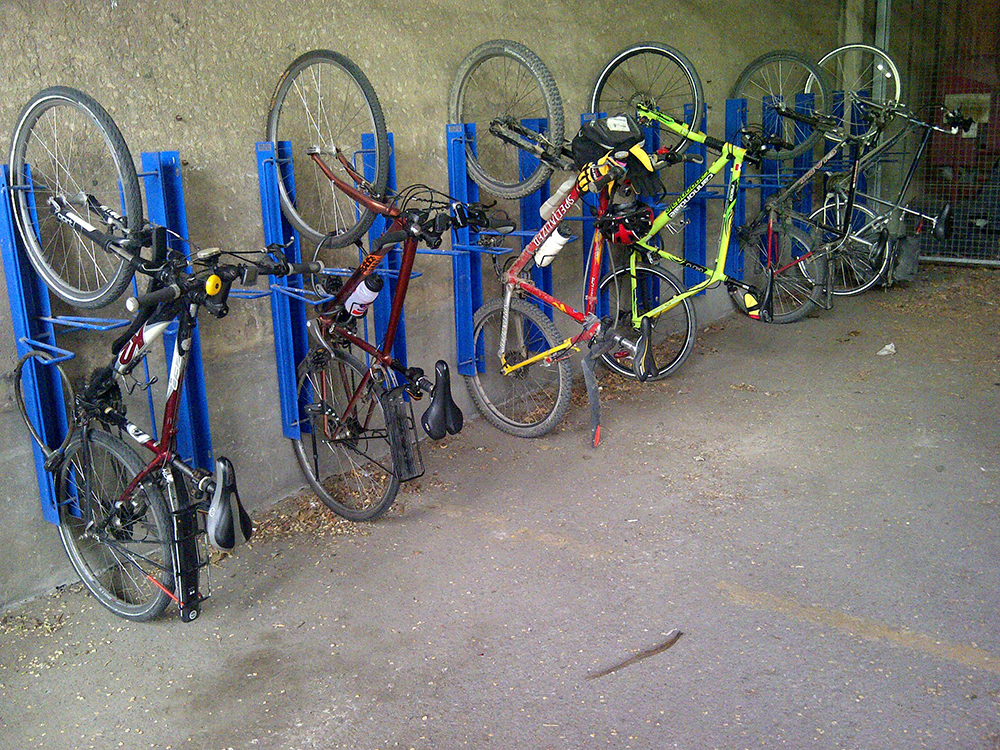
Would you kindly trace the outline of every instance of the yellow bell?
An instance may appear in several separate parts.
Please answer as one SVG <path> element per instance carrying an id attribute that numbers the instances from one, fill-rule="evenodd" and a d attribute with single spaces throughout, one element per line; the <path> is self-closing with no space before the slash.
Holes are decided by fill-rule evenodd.
<path id="1" fill-rule="evenodd" d="M 210 296 L 214 296 L 220 292 L 222 284 L 221 278 L 217 274 L 212 274 L 206 278 L 205 287 L 206 294 Z"/>

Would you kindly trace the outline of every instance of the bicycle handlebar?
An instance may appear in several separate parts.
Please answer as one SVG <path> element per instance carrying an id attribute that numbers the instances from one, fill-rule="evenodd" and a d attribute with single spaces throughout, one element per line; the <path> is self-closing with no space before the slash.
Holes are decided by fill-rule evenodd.
<path id="1" fill-rule="evenodd" d="M 126 309 L 130 312 L 135 313 L 144 308 L 152 308 L 159 304 L 175 300 L 186 294 L 193 294 L 193 301 L 199 303 L 212 303 L 212 312 L 216 314 L 224 309 L 232 283 L 237 280 L 251 285 L 255 283 L 259 273 L 277 276 L 320 273 L 323 269 L 323 264 L 318 261 L 305 262 L 290 264 L 283 260 L 267 260 L 254 263 L 210 266 L 208 274 L 202 273 L 185 274 L 179 270 L 178 280 L 159 289 L 126 299 Z M 218 278 L 217 286 L 208 287 L 213 276 Z"/>

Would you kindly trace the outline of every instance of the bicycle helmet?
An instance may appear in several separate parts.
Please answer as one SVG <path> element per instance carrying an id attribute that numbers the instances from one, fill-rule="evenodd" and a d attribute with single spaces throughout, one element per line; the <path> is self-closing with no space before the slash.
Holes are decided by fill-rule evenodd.
<path id="1" fill-rule="evenodd" d="M 654 215 L 652 208 L 640 201 L 636 200 L 628 203 L 611 205 L 605 215 L 597 218 L 597 225 L 601 232 L 610 242 L 623 245 L 630 245 L 646 236 L 652 227 Z"/>

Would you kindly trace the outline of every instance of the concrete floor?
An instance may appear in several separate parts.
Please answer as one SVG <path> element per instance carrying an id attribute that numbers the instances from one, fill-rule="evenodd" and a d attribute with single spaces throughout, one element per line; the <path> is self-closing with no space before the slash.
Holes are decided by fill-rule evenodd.
<path id="1" fill-rule="evenodd" d="M 586 447 L 585 409 L 578 404 L 558 433 L 534 442 L 507 438 L 477 419 L 460 437 L 426 450 L 427 475 L 404 491 L 393 516 L 353 534 L 308 512 L 266 521 L 270 534 L 214 567 L 213 593 L 199 620 L 186 626 L 171 616 L 143 626 L 119 621 L 78 590 L 68 589 L 7 613 L 0 627 L 0 746 L 7 748 L 674 748 L 1000 748 L 1000 543 L 997 536 L 1000 427 L 1000 353 L 996 274 L 936 267 L 924 270 L 918 284 L 841 302 L 833 311 L 795 326 L 768 327 L 735 318 L 702 335 L 699 350 L 676 378 L 646 388 L 605 378 L 604 444 L 597 452 Z M 675 646 L 601 677 L 590 677 L 661 643 L 674 627 L 684 632 Z M 897 354 L 876 356 L 891 341 Z"/>

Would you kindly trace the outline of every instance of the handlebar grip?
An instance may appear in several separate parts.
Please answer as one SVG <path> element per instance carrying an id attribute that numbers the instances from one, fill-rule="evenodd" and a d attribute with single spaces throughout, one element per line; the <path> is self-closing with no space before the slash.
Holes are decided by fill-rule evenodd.
<path id="1" fill-rule="evenodd" d="M 595 192 L 599 192 L 607 185 L 612 182 L 620 179 L 624 177 L 626 173 L 625 170 L 612 164 L 607 173 L 592 183 L 592 186 Z"/>
<path id="2" fill-rule="evenodd" d="M 725 147 L 725 141 L 709 136 L 705 136 L 704 146 L 721 154 Z"/>
<path id="3" fill-rule="evenodd" d="M 396 231 L 388 232 L 384 234 L 375 241 L 370 248 L 369 255 L 376 254 L 385 246 L 389 244 L 394 244 L 404 242 L 410 236 L 405 230 L 398 230 Z"/>
<path id="4" fill-rule="evenodd" d="M 513 232 L 516 228 L 515 222 L 510 218 L 506 216 L 488 216 L 484 229 L 494 230 L 502 234 Z"/>
<path id="5" fill-rule="evenodd" d="M 142 308 L 152 307 L 160 303 L 176 299 L 180 296 L 182 291 L 180 287 L 174 283 L 168 286 L 155 291 L 128 298 L 126 301 L 126 309 L 133 313 Z"/>
<path id="6" fill-rule="evenodd" d="M 292 264 L 289 264 L 288 275 L 307 274 L 316 274 L 321 273 L 324 269 L 323 263 L 319 261 L 311 261 Z"/>

